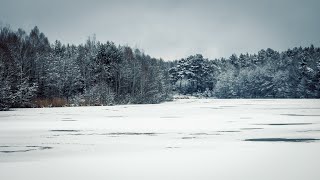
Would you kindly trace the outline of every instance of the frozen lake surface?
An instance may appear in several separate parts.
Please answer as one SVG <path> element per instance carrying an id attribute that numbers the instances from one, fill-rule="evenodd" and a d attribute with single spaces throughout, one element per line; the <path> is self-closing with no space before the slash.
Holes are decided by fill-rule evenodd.
<path id="1" fill-rule="evenodd" d="M 274 179 L 285 180 L 320 180 L 320 100 L 242 100 L 188 99 L 152 105 L 131 105 L 88 107 L 43 108 L 39 109 L 16 109 L 5 112 L 0 112 L 0 179 L 7 180 L 67 180 L 71 179 L 82 180 L 96 179 L 119 180 L 209 180 L 217 179 L 266 180 Z"/>

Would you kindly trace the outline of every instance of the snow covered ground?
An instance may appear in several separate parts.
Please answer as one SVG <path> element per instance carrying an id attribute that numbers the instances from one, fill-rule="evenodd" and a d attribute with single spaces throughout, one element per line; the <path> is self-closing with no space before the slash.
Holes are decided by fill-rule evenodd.
<path id="1" fill-rule="evenodd" d="M 48 108 L 36 109 L 17 109 L 6 112 L 0 112 L 0 180 L 65 180 L 69 179 L 84 180 L 92 179 L 125 180 L 131 179 L 144 180 L 207 180 L 217 179 L 266 180 L 274 179 L 289 180 L 299 180 L 303 179 L 314 180 L 320 179 L 320 140 L 320 100 L 238 100 L 194 99 L 181 99 L 176 101 L 153 105 L 127 105 L 117 106 L 85 107 Z"/>

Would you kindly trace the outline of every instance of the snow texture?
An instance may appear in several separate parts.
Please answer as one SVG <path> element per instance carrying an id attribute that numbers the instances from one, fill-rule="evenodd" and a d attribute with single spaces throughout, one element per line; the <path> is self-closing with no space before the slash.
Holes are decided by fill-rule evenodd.
<path id="1" fill-rule="evenodd" d="M 50 108 L 34 109 L 14 109 L 10 111 L 0 112 L 0 169 L 1 179 L 8 180 L 19 180 L 23 179 L 38 180 L 60 180 L 75 179 L 79 180 L 98 179 L 123 180 L 133 179 L 142 180 L 210 180 L 214 179 L 267 180 L 273 179 L 290 180 L 318 180 L 320 176 L 319 168 L 320 164 L 320 100 L 311 99 L 307 100 L 278 100 L 258 99 L 252 100 L 181 99 L 161 104 L 147 105 L 134 105 L 83 107 Z"/>

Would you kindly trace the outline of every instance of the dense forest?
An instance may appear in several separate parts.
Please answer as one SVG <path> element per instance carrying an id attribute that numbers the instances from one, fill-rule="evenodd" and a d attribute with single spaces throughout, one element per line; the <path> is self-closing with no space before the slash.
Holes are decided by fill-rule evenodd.
<path id="1" fill-rule="evenodd" d="M 93 37 L 89 38 L 83 45 L 62 44 L 59 40 L 50 44 L 47 37 L 35 27 L 28 33 L 21 29 L 14 31 L 7 27 L 0 27 L 0 109 L 5 110 L 11 107 L 45 107 L 91 105 L 100 105 L 152 103 L 157 103 L 171 99 L 173 94 L 182 94 L 218 98 L 320 98 L 320 48 L 316 48 L 312 45 L 305 48 L 295 48 L 282 52 L 278 52 L 271 49 L 262 50 L 255 54 L 248 54 L 232 55 L 228 58 L 209 60 L 199 54 L 174 61 L 167 61 L 150 57 L 138 49 L 134 49 L 130 47 L 117 45 L 112 42 L 101 43 Z"/>
<path id="2" fill-rule="evenodd" d="M 167 71 L 169 63 L 165 63 L 163 60 L 152 58 L 137 49 L 134 50 L 127 46 L 118 46 L 111 42 L 102 43 L 92 38 L 88 38 L 87 43 L 76 46 L 70 44 L 65 45 L 58 41 L 51 44 L 43 33 L 35 26 L 28 35 L 24 30 L 19 29 L 15 32 L 6 26 L 0 29 L 0 78 L 1 82 L 0 87 L 0 109 L 6 109 L 10 107 L 38 107 L 53 106 L 76 105 L 105 105 L 135 103 L 158 103 L 170 98 L 171 89 L 168 71 Z"/>
<path id="3" fill-rule="evenodd" d="M 302 47 L 290 49 L 280 53 L 269 48 L 269 49 L 259 51 L 258 54 L 241 54 L 238 56 L 234 54 L 227 59 L 224 58 L 212 60 L 204 59 L 200 54 L 186 58 L 175 62 L 175 66 L 169 70 L 172 84 L 175 91 L 184 94 L 192 94 L 200 96 L 220 98 L 320 98 L 320 48 L 316 48 L 312 45 L 303 49 Z"/>

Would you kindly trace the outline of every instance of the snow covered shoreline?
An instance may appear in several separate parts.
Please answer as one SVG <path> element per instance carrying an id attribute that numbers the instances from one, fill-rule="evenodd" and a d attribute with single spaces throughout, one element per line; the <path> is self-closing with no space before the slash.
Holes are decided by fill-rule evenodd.
<path id="1" fill-rule="evenodd" d="M 313 99 L 180 99 L 160 104 L 81 107 L 17 109 L 0 113 L 0 173 L 3 179 L 117 179 L 198 179 L 202 180 L 217 179 L 304 179 L 315 180 L 319 178 L 320 174 L 317 169 L 320 164 L 319 158 L 320 144 L 320 100 Z"/>

